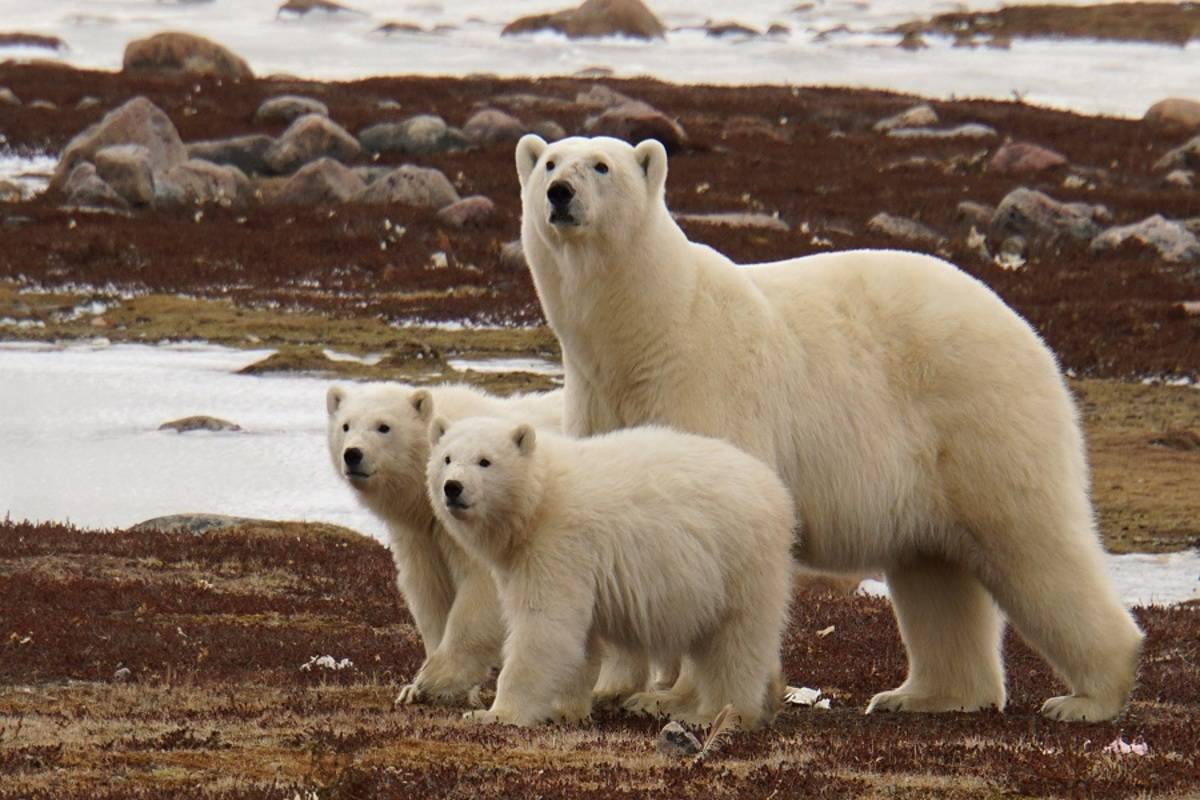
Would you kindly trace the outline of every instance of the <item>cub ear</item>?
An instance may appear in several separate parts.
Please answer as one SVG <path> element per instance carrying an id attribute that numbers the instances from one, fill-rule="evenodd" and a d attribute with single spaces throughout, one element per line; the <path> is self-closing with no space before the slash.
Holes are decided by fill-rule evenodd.
<path id="1" fill-rule="evenodd" d="M 534 134 L 527 134 L 519 140 L 516 148 L 515 155 L 517 170 L 521 185 L 525 185 L 537 162 L 548 146 L 545 140 Z"/>
<path id="2" fill-rule="evenodd" d="M 427 424 L 432 418 L 434 407 L 433 399 L 430 392 L 424 389 L 420 389 L 412 393 L 409 399 L 411 405 L 417 413 L 419 419 Z"/>
<path id="3" fill-rule="evenodd" d="M 512 436 L 512 440 L 521 455 L 528 455 L 534 451 L 536 442 L 536 435 L 535 430 L 529 423 L 523 423 L 513 430 Z"/>
<path id="4" fill-rule="evenodd" d="M 641 142 L 634 149 L 635 158 L 643 173 L 649 193 L 653 196 L 660 196 L 664 190 L 667 173 L 667 152 L 659 140 L 649 139 Z"/>
<path id="5" fill-rule="evenodd" d="M 436 445 L 446 432 L 449 426 L 446 419 L 438 417 L 431 426 L 430 435 L 431 444 Z"/>
<path id="6" fill-rule="evenodd" d="M 337 384 L 329 388 L 326 395 L 327 413 L 332 416 L 338 409 L 345 396 L 345 389 Z"/>

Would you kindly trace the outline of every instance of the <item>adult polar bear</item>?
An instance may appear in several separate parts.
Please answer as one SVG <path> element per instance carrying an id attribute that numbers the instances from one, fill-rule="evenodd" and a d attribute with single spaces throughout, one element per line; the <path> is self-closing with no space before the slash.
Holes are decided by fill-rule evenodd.
<path id="1" fill-rule="evenodd" d="M 1142 635 L 1110 586 L 1094 524 L 1079 420 L 1053 356 L 1030 327 L 984 285 L 937 258 L 895 251 L 858 251 L 824 254 L 742 269 L 708 246 L 692 243 L 672 220 L 665 203 L 666 152 L 657 141 L 569 138 L 550 145 L 530 134 L 515 149 L 523 203 L 522 241 L 544 312 L 562 347 L 566 379 L 564 431 L 577 437 L 650 422 L 728 439 L 774 465 L 795 496 L 801 533 L 794 552 L 804 564 L 828 571 L 884 570 L 908 656 L 908 677 L 900 687 L 874 695 L 867 710 L 943 711 L 1005 706 L 1000 610 L 1066 681 L 1072 694 L 1046 700 L 1042 713 L 1061 720 L 1105 720 L 1119 714 L 1132 688 Z"/>

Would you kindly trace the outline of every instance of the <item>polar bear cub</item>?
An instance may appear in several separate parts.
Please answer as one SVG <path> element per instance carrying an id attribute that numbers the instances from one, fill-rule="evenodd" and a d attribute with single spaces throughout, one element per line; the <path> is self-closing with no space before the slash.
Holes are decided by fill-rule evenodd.
<path id="1" fill-rule="evenodd" d="M 413 617 L 427 657 L 413 681 L 402 689 L 396 702 L 477 703 L 476 688 L 499 663 L 504 633 L 495 586 L 488 569 L 465 553 L 437 522 L 426 493 L 425 471 L 430 449 L 430 427 L 435 407 L 440 416 L 456 419 L 466 416 L 486 415 L 529 420 L 546 430 L 561 430 L 561 391 L 499 398 L 464 385 L 442 385 L 420 390 L 404 384 L 384 383 L 331 387 L 327 393 L 329 451 L 335 467 L 354 490 L 358 499 L 387 525 L 399 588 Z"/>
<path id="2" fill-rule="evenodd" d="M 579 441 L 538 433 L 529 425 L 476 417 L 448 425 L 435 421 L 427 487 L 438 517 L 455 540 L 494 570 L 508 633 L 492 709 L 466 715 L 478 721 L 528 725 L 550 720 L 577 720 L 588 716 L 604 643 L 630 649 L 667 664 L 682 658 L 691 689 L 674 696 L 666 692 L 657 707 L 688 722 L 708 721 L 727 704 L 733 704 L 747 727 L 771 722 L 782 698 L 780 646 L 787 615 L 792 570 L 789 554 L 795 522 L 790 494 L 770 468 L 725 442 L 655 427 L 631 429 Z"/>

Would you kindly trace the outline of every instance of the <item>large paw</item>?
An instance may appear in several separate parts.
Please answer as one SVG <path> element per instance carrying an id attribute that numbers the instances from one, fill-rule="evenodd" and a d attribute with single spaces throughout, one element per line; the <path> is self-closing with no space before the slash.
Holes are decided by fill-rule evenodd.
<path id="1" fill-rule="evenodd" d="M 395 706 L 415 704 L 423 702 L 422 692 L 415 682 L 403 686 L 394 701 Z"/>
<path id="2" fill-rule="evenodd" d="M 878 693 L 871 700 L 866 710 L 868 714 L 878 712 L 913 712 L 922 713 L 973 712 L 988 708 L 996 707 L 997 703 L 993 700 L 971 699 L 924 693 L 899 688 L 894 690 Z"/>
<path id="3" fill-rule="evenodd" d="M 462 718 L 468 722 L 481 725 L 502 724 L 522 726 L 529 724 L 519 719 L 514 715 L 498 711 L 483 709 L 465 712 Z"/>
<path id="4" fill-rule="evenodd" d="M 636 693 L 627 698 L 622 705 L 625 710 L 635 714 L 650 716 L 654 717 L 675 716 L 681 713 L 685 704 L 680 696 L 670 690 L 657 690 Z"/>
<path id="5" fill-rule="evenodd" d="M 1103 703 L 1091 697 L 1079 695 L 1066 695 L 1050 698 L 1044 703 L 1041 709 L 1043 715 L 1053 720 L 1069 722 L 1093 722 L 1104 721 L 1117 717 L 1124 704 Z"/>

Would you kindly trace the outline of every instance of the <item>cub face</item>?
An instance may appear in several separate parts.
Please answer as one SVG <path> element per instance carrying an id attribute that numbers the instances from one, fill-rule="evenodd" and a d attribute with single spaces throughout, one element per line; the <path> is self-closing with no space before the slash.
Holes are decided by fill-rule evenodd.
<path id="1" fill-rule="evenodd" d="M 527 423 L 517 424 L 493 418 L 468 418 L 450 426 L 442 419 L 435 420 L 431 429 L 432 449 L 427 470 L 429 497 L 439 515 L 448 516 L 465 526 L 496 525 L 503 526 L 520 513 L 530 499 L 529 481 L 536 440 L 534 428 Z"/>
<path id="2" fill-rule="evenodd" d="M 618 139 L 607 137 L 572 137 L 548 144 L 538 136 L 530 134 L 521 139 L 516 148 L 516 165 L 522 188 L 523 216 L 549 246 L 590 237 L 625 237 L 644 220 L 653 206 L 661 203 L 667 168 L 666 150 L 657 140 L 646 140 L 634 147 Z"/>
<path id="3" fill-rule="evenodd" d="M 398 485 L 415 482 L 418 487 L 422 486 L 429 447 L 428 433 L 433 411 L 432 399 L 428 391 L 392 385 L 364 385 L 352 387 L 332 386 L 327 393 L 327 439 L 333 466 L 365 500 L 382 499 L 384 494 L 396 491 Z"/>

